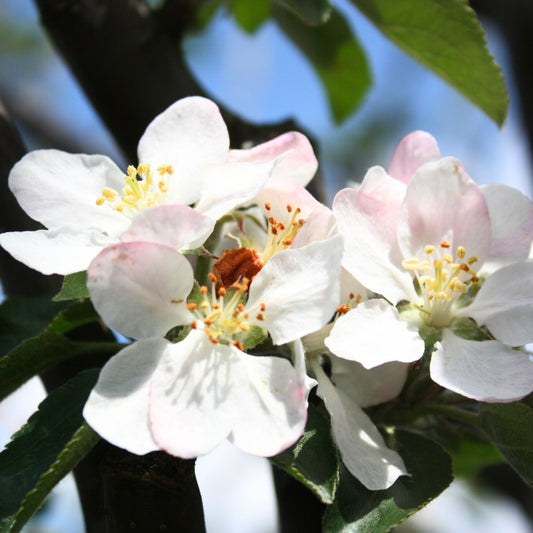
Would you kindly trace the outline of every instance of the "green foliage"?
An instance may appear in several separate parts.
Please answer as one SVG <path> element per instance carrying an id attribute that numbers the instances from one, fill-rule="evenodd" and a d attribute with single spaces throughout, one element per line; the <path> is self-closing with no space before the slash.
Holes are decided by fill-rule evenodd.
<path id="1" fill-rule="evenodd" d="M 297 443 L 277 456 L 270 458 L 272 462 L 282 468 L 315 493 L 320 500 L 325 503 L 333 503 L 339 480 L 339 458 L 331 437 L 329 419 L 325 413 L 311 403 L 308 412 L 308 420 L 304 434 Z"/>
<path id="2" fill-rule="evenodd" d="M 440 76 L 463 94 L 482 110 L 499 125 L 503 124 L 507 113 L 508 97 L 501 71 L 487 49 L 483 31 L 475 14 L 465 0 L 351 0 L 384 34 L 407 53 Z"/>
<path id="3" fill-rule="evenodd" d="M 65 304 L 51 302 L 49 298 L 15 298 L 5 300 L 0 306 L 0 358 L 10 350 L 29 337 L 36 335 L 45 329 L 51 321 L 65 306 Z"/>
<path id="4" fill-rule="evenodd" d="M 329 0 L 272 0 L 298 16 L 306 24 L 314 26 L 326 23 L 331 15 L 332 8 Z"/>
<path id="5" fill-rule="evenodd" d="M 41 333 L 26 339 L 12 349 L 0 359 L 0 401 L 15 390 L 27 380 L 60 361 L 73 357 L 86 354 L 103 353 L 113 354 L 119 349 L 120 345 L 114 342 L 90 342 L 74 341 L 63 335 L 79 326 L 99 319 L 90 302 L 86 301 L 76 302 L 67 307 L 55 305 L 55 310 L 63 308 L 54 318 L 51 312 L 54 307 L 54 303 L 48 308 L 46 313 L 42 312 L 44 308 L 37 306 L 37 316 L 32 320 L 33 315 L 26 305 L 22 306 L 19 310 L 26 310 L 27 314 L 25 318 L 21 317 L 20 327 L 15 314 L 7 325 L 13 325 L 16 331 L 28 325 L 28 333 L 34 332 L 48 322 L 51 322 Z M 7 345 L 15 338 L 8 333 L 7 342 L 0 335 L 0 343 Z M 2 330 L 7 326 L 3 325 Z"/>
<path id="6" fill-rule="evenodd" d="M 533 486 L 533 409 L 520 401 L 506 404 L 481 404 L 480 417 L 482 427 L 491 441 L 507 461 L 529 485 Z"/>
<path id="7" fill-rule="evenodd" d="M 276 8 L 273 13 L 276 21 L 280 27 L 311 63 L 319 76 L 326 90 L 334 119 L 339 122 L 350 116 L 356 109 L 371 84 L 371 77 L 365 54 L 343 16 L 338 11 L 333 10 L 328 22 L 318 27 L 309 27 L 284 10 Z"/>
<path id="8" fill-rule="evenodd" d="M 250 2 L 249 0 L 231 0 L 231 9 L 236 20 L 242 29 L 249 33 L 253 33 L 269 18 L 271 10 L 271 5 L 269 0 L 254 0 L 254 2 Z"/>
<path id="9" fill-rule="evenodd" d="M 82 409 L 98 375 L 98 370 L 89 370 L 80 374 L 52 392 L 39 406 L 38 411 L 32 415 L 25 426 L 14 435 L 11 441 L 0 455 L 0 532 L 5 533 L 19 531 L 23 524 L 33 514 L 56 483 L 63 477 L 87 454 L 97 441 L 95 434 L 83 422 Z"/>
<path id="10" fill-rule="evenodd" d="M 86 284 L 87 280 L 87 272 L 85 271 L 70 274 L 65 276 L 63 282 L 60 292 L 53 298 L 53 301 L 60 301 L 87 298 L 89 295 Z"/>
<path id="11" fill-rule="evenodd" d="M 389 531 L 440 494 L 452 481 L 451 459 L 443 449 L 433 442 L 419 435 L 399 430 L 395 435 L 396 441 L 396 449 L 403 459 L 410 476 L 402 476 L 388 490 L 374 491 L 368 490 L 344 469 L 341 472 L 341 477 L 335 501 L 325 512 L 322 530 L 326 533 L 384 533 Z"/>

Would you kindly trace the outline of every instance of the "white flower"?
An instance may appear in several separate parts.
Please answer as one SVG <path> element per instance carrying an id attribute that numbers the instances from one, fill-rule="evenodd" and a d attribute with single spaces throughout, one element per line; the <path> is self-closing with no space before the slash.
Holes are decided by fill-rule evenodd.
<path id="1" fill-rule="evenodd" d="M 192 274 L 183 257 L 173 249 L 164 245 L 144 242 L 122 243 L 106 248 L 92 263 L 88 272 L 88 285 L 94 305 L 108 324 L 120 332 L 140 339 L 114 356 L 104 367 L 84 409 L 84 415 L 90 425 L 106 440 L 139 455 L 160 448 L 180 457 L 194 457 L 207 453 L 226 438 L 246 452 L 266 456 L 278 453 L 296 441 L 303 431 L 306 420 L 307 383 L 286 358 L 250 355 L 244 352 L 243 337 L 253 326 L 265 328 L 275 344 L 289 343 L 324 325 L 334 311 L 338 295 L 337 279 L 342 249 L 341 239 L 339 235 L 295 250 L 282 250 L 275 254 L 257 274 L 248 288 L 248 280 L 242 280 L 230 288 L 200 288 L 201 299 L 187 302 L 188 291 L 192 285 Z M 173 343 L 161 337 L 177 325 L 189 325 L 192 329 L 183 340 Z"/>
<path id="2" fill-rule="evenodd" d="M 328 335 L 335 323 L 330 323 L 323 328 L 303 338 L 309 368 L 318 381 L 317 395 L 322 398 L 330 416 L 333 437 L 345 465 L 352 475 L 370 490 L 381 490 L 390 487 L 400 475 L 407 473 L 403 460 L 397 453 L 387 447 L 382 436 L 363 408 L 379 404 L 395 398 L 401 391 L 407 375 L 407 365 L 395 362 L 389 363 L 370 369 L 365 369 L 361 364 L 336 357 L 324 346 L 324 340 Z M 339 313 L 343 313 L 366 298 L 366 290 L 351 276 L 344 270 L 341 270 L 341 304 L 338 308 Z M 322 356 L 327 356 L 328 375 L 322 368 Z M 352 348 L 357 351 L 357 344 Z"/>
<path id="3" fill-rule="evenodd" d="M 227 129 L 216 105 L 205 98 L 191 97 L 177 101 L 149 124 L 138 145 L 139 166 L 129 166 L 126 175 L 106 156 L 70 154 L 55 150 L 41 150 L 30 153 L 15 165 L 10 174 L 9 186 L 26 213 L 49 229 L 27 232 L 11 232 L 0 235 L 0 244 L 18 260 L 45 274 L 67 274 L 87 269 L 91 260 L 106 246 L 119 241 L 141 214 L 146 224 L 150 213 L 165 205 L 189 205 L 214 220 L 241 204 L 251 201 L 265 184 L 287 180 L 305 184 L 313 177 L 317 164 L 310 143 L 302 134 L 291 132 L 249 150 L 229 150 L 229 138 Z M 213 225 L 212 221 L 199 244 L 208 237 Z"/>
<path id="4" fill-rule="evenodd" d="M 500 206 L 490 191 L 488 195 L 466 175 L 458 161 L 452 158 L 444 158 L 424 163 L 402 181 L 393 178 L 379 167 L 371 168 L 358 190 L 346 189 L 337 194 L 333 208 L 345 245 L 343 266 L 369 289 L 386 299 L 364 302 L 337 321 L 325 345 L 338 356 L 355 360 L 369 368 L 391 361 L 413 362 L 423 355 L 424 345 L 417 331 L 422 326 L 442 331 L 431 360 L 430 371 L 434 381 L 461 394 L 483 401 L 509 401 L 521 398 L 533 390 L 533 364 L 526 353 L 512 348 L 533 341 L 533 264 L 521 262 L 504 267 L 489 276 L 469 306 L 464 298 L 474 296 L 470 289 L 479 282 L 484 260 L 500 260 L 507 264 L 516 256 L 525 257 L 532 241 L 528 225 L 517 224 L 516 218 L 527 219 L 531 211 L 531 203 L 507 188 L 502 191 L 506 201 Z M 496 340 L 481 341 L 467 340 L 454 334 L 457 319 L 473 319 L 478 326 L 486 326 Z M 404 156 L 404 164 L 390 166 L 411 169 Z M 509 211 L 513 208 L 522 213 L 519 218 Z M 520 198 L 513 206 L 506 200 Z M 501 246 L 504 239 L 509 243 L 506 250 Z"/>

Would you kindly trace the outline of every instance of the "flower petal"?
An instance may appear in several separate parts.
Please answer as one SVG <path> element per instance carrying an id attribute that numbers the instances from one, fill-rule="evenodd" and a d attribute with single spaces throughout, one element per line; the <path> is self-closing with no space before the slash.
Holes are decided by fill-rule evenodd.
<path id="1" fill-rule="evenodd" d="M 472 304 L 456 311 L 456 316 L 472 317 L 479 325 L 486 325 L 490 331 L 498 340 L 510 346 L 518 346 L 533 342 L 533 263 L 525 262 L 520 262 L 501 268 L 489 276 L 481 287 Z"/>
<path id="2" fill-rule="evenodd" d="M 191 249 L 202 245 L 212 232 L 215 222 L 210 218 L 187 206 L 179 205 L 161 205 L 142 211 L 134 217 L 130 226 L 121 236 L 121 241 L 145 241 L 163 244 L 178 250 L 182 248 Z"/>
<path id="3" fill-rule="evenodd" d="M 530 250 L 533 238 L 533 204 L 523 193 L 509 186 L 498 184 L 480 186 L 486 199 L 490 215 L 492 230 L 492 240 L 489 259 L 491 261 L 492 269 L 485 263 L 483 271 L 493 271 L 498 267 L 510 262 L 527 258 Z"/>
<path id="4" fill-rule="evenodd" d="M 199 200 L 194 208 L 215 220 L 242 204 L 247 203 L 255 197 L 270 177 L 273 167 L 273 162 L 233 162 L 217 166 L 213 165 L 206 170 L 203 178 L 204 182 Z"/>
<path id="5" fill-rule="evenodd" d="M 173 455 L 184 458 L 191 458 L 206 454 L 220 444 L 231 432 L 234 413 L 241 407 L 234 403 L 233 389 L 240 376 L 239 359 L 232 347 L 212 344 L 201 330 L 192 330 L 183 341 L 173 345 L 165 353 L 152 379 L 149 414 L 153 438 L 161 448 Z"/>
<path id="6" fill-rule="evenodd" d="M 156 167 L 160 165 L 172 165 L 174 172 L 171 177 L 168 195 L 169 203 L 191 204 L 198 201 L 203 181 L 201 177 L 205 168 L 222 163 L 226 160 L 229 148 L 229 137 L 227 129 L 219 110 L 215 103 L 203 97 L 190 97 L 179 100 L 169 107 L 149 124 L 139 142 L 138 149 L 139 161 L 150 164 Z"/>
<path id="7" fill-rule="evenodd" d="M 380 404 L 395 398 L 401 391 L 407 377 L 408 364 L 396 362 L 388 363 L 369 369 L 364 368 L 361 364 L 331 355 L 331 381 L 358 405 L 362 408 Z"/>
<path id="8" fill-rule="evenodd" d="M 89 268 L 87 284 L 91 298 L 96 309 L 110 327 L 129 337 L 140 338 L 165 335 L 172 327 L 189 322 L 192 318 L 186 307 L 186 299 L 193 286 L 193 275 L 191 266 L 184 256 L 171 248 L 154 243 L 139 242 L 117 244 L 106 248 L 94 259 Z"/>
<path id="9" fill-rule="evenodd" d="M 465 247 L 467 256 L 477 256 L 479 264 L 483 262 L 489 253 L 491 240 L 491 225 L 487 203 L 479 186 L 464 173 L 458 160 L 448 157 L 433 163 L 428 163 L 420 167 L 409 183 L 403 204 L 398 229 L 398 240 L 403 256 L 407 259 L 414 257 L 421 258 L 425 257 L 424 246 L 429 245 L 439 246 L 441 242 L 446 241 L 451 245 L 450 249 L 454 254 L 458 246 Z"/>
<path id="10" fill-rule="evenodd" d="M 390 487 L 400 475 L 408 474 L 403 461 L 397 453 L 387 447 L 381 435 L 369 417 L 364 413 L 362 409 L 340 390 L 334 387 L 318 364 L 313 364 L 318 380 L 318 394 L 323 400 L 331 418 L 333 436 L 345 465 L 352 474 L 366 487 L 371 490 L 381 490 Z"/>
<path id="11" fill-rule="evenodd" d="M 233 427 L 229 440 L 240 449 L 248 453 L 268 457 L 279 453 L 293 444 L 303 433 L 307 418 L 307 391 L 306 387 L 289 361 L 281 357 L 248 355 L 236 349 L 232 349 L 239 354 L 237 363 L 240 367 L 234 381 L 231 391 L 235 407 Z"/>
<path id="12" fill-rule="evenodd" d="M 148 417 L 150 381 L 161 357 L 172 345 L 164 339 L 153 338 L 135 342 L 111 358 L 102 369 L 97 383 L 91 392 L 83 411 L 83 415 L 90 426 L 103 438 L 112 444 L 139 455 L 160 449 L 151 436 Z"/>
<path id="13" fill-rule="evenodd" d="M 256 320 L 256 324 L 268 330 L 275 344 L 282 344 L 296 339 L 319 329 L 329 321 L 338 303 L 339 295 L 339 274 L 342 249 L 342 239 L 337 235 L 328 239 L 310 244 L 302 248 L 282 250 L 274 255 L 256 276 L 251 284 L 248 303 L 246 307 L 252 322 L 263 303 L 265 307 L 264 321 Z"/>
<path id="14" fill-rule="evenodd" d="M 364 302 L 337 319 L 329 335 L 325 340 L 325 344 L 333 354 L 346 359 L 359 362 L 367 369 L 376 367 L 385 363 L 396 361 L 403 362 L 410 362 L 418 360 L 424 353 L 424 343 L 417 331 L 409 322 L 401 317 L 395 307 L 380 298 Z"/>
<path id="15" fill-rule="evenodd" d="M 119 190 L 123 187 L 123 173 L 108 157 L 97 155 L 71 154 L 55 150 L 37 150 L 26 155 L 12 169 L 9 178 L 9 186 L 21 206 L 28 215 L 49 228 L 66 227 L 73 229 L 99 229 L 107 232 L 110 236 L 117 235 L 128 226 L 130 220 L 107 205 L 97 206 L 96 199 L 102 194 L 102 189 L 106 186 Z"/>
<path id="16" fill-rule="evenodd" d="M 288 132 L 269 141 L 246 150 L 229 150 L 228 161 L 247 161 L 264 162 L 278 159 L 271 177 L 268 185 L 283 184 L 290 182 L 297 183 L 304 186 L 310 182 L 318 167 L 318 163 L 313 151 L 311 144 L 305 135 L 297 132 Z"/>
<path id="17" fill-rule="evenodd" d="M 394 304 L 403 299 L 412 300 L 416 298 L 411 276 L 404 269 L 400 268 L 401 258 L 396 239 L 396 231 L 400 207 L 405 193 L 405 186 L 400 182 L 388 176 L 382 168 L 374 167 L 368 171 L 360 189 L 344 189 L 337 194 L 333 203 L 333 211 L 336 217 L 339 230 L 344 240 L 343 266 L 366 287 L 375 292 L 384 296 Z"/>
<path id="18" fill-rule="evenodd" d="M 102 235 L 94 235 L 89 232 L 73 232 L 68 228 L 57 228 L 52 230 L 42 230 L 22 232 L 8 232 L 0 235 L 0 245 L 11 254 L 14 258 L 28 266 L 44 274 L 58 274 L 65 275 L 86 270 L 94 257 L 102 250 L 106 237 Z"/>
<path id="19" fill-rule="evenodd" d="M 419 167 L 428 162 L 439 160 L 441 157 L 437 142 L 429 133 L 422 131 L 415 131 L 403 137 L 397 145 L 388 169 L 390 175 L 404 183 L 408 183 L 413 175 Z"/>
<path id="20" fill-rule="evenodd" d="M 442 341 L 436 344 L 436 350 L 433 354 L 430 365 L 430 373 L 433 380 L 440 385 L 467 397 L 486 402 L 506 402 L 518 400 L 533 391 L 533 363 L 526 352 L 512 349 L 497 341 L 481 341 L 466 340 L 458 337 L 448 330 L 444 330 Z"/>

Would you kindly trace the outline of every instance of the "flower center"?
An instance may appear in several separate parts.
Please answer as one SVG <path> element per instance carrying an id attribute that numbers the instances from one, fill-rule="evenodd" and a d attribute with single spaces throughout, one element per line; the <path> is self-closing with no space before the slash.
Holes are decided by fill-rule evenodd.
<path id="1" fill-rule="evenodd" d="M 476 256 L 470 256 L 466 259 L 466 249 L 462 246 L 458 246 L 454 258 L 449 252 L 450 244 L 444 240 L 440 245 L 440 252 L 437 252 L 437 247 L 430 245 L 424 246 L 425 259 L 412 258 L 403 260 L 402 265 L 404 269 L 414 272 L 419 285 L 422 302 L 414 305 L 421 313 L 422 317 L 427 324 L 436 327 L 444 327 L 449 325 L 453 318 L 453 306 L 460 296 L 467 292 L 470 286 L 480 280 L 472 267 L 478 260 Z"/>
<path id="2" fill-rule="evenodd" d="M 168 177 L 173 173 L 173 169 L 171 165 L 162 165 L 157 168 L 157 172 L 160 176 L 155 177 L 150 165 L 145 163 L 140 163 L 137 168 L 131 165 L 127 168 L 127 174 L 124 179 L 125 183 L 121 195 L 115 190 L 109 187 L 104 187 L 101 194 L 96 200 L 96 204 L 99 206 L 106 204 L 110 205 L 116 211 L 132 216 L 138 212 L 148 207 L 162 203 L 169 188 Z"/>
<path id="3" fill-rule="evenodd" d="M 267 212 L 267 218 L 268 223 L 267 232 L 267 241 L 264 249 L 261 254 L 261 258 L 264 264 L 276 253 L 282 250 L 290 247 L 299 230 L 306 221 L 298 216 L 301 212 L 300 208 L 295 209 L 288 203 L 286 209 L 287 214 L 284 221 L 278 221 L 272 216 L 268 216 L 272 206 L 267 202 L 264 207 Z"/>
<path id="4" fill-rule="evenodd" d="M 249 279 L 243 277 L 242 281 L 233 283 L 230 288 L 220 287 L 216 289 L 215 285 L 217 280 L 214 274 L 210 273 L 208 277 L 211 284 L 211 290 L 205 285 L 200 287 L 201 297 L 198 302 L 189 302 L 186 307 L 197 317 L 189 325 L 194 329 L 201 329 L 213 344 L 232 344 L 241 350 L 245 349 L 239 337 L 246 334 L 250 329 L 249 314 L 245 308 L 245 301 L 249 286 Z M 260 311 L 255 318 L 260 321 L 265 320 L 264 312 L 266 308 L 265 304 L 260 304 Z"/>

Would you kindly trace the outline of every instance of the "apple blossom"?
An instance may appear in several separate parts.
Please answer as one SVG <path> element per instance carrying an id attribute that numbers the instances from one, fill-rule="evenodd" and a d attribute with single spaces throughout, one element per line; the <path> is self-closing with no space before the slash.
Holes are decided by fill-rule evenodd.
<path id="1" fill-rule="evenodd" d="M 107 157 L 98 155 L 70 154 L 56 150 L 40 150 L 29 153 L 13 167 L 9 177 L 9 186 L 26 213 L 49 229 L 26 232 L 11 232 L 0 235 L 0 244 L 17 259 L 45 274 L 68 274 L 86 269 L 91 260 L 106 246 L 119 241 L 142 213 L 144 222 L 150 225 L 148 212 L 157 211 L 161 205 L 189 205 L 215 221 L 223 214 L 253 199 L 265 184 L 289 180 L 305 185 L 313 176 L 317 165 L 310 143 L 302 134 L 291 132 L 249 150 L 229 150 L 228 132 L 217 106 L 206 98 L 190 97 L 176 102 L 149 124 L 138 145 L 139 165 L 128 167 L 126 175 Z M 211 225 L 200 244 L 206 239 L 212 229 Z"/>
<path id="2" fill-rule="evenodd" d="M 382 490 L 392 485 L 400 475 L 408 473 L 399 454 L 387 447 L 381 434 L 363 409 L 395 398 L 401 391 L 407 375 L 407 366 L 402 363 L 392 362 L 367 370 L 359 363 L 339 358 L 330 352 L 324 343 L 335 322 L 331 322 L 319 330 L 306 336 L 302 339 L 308 366 L 310 371 L 318 381 L 317 395 L 322 398 L 331 419 L 332 434 L 344 464 L 353 476 L 370 490 Z M 341 273 L 341 303 L 337 309 L 336 319 L 366 298 L 366 290 L 348 273 L 342 268 Z M 323 362 L 327 364 L 328 374 L 322 367 Z"/>
<path id="3" fill-rule="evenodd" d="M 489 275 L 485 282 L 481 276 L 484 261 L 497 258 L 507 260 L 528 241 L 531 245 L 531 232 L 518 232 L 513 215 L 506 217 L 504 207 L 488 202 L 485 192 L 468 177 L 457 160 L 447 157 L 424 163 L 411 176 L 395 179 L 378 166 L 370 169 L 359 189 L 345 189 L 337 194 L 333 208 L 345 245 L 343 266 L 370 290 L 384 298 L 365 301 L 337 320 L 325 344 L 337 356 L 358 361 L 368 369 L 390 361 L 415 361 L 424 354 L 424 346 L 419 332 L 436 331 L 439 338 L 431 358 L 430 372 L 434 381 L 458 393 L 483 401 L 509 401 L 521 398 L 533 390 L 533 364 L 526 353 L 512 348 L 533 341 L 533 264 L 520 262 L 504 267 Z M 485 340 L 473 340 L 472 332 L 462 339 L 459 330 L 465 320 L 471 329 L 483 333 Z M 510 257 L 497 245 L 504 234 L 509 241 Z M 411 169 L 404 154 L 402 168 Z M 493 238 L 493 228 L 498 228 L 496 239 Z M 530 201 L 523 212 L 531 211 Z M 376 341 L 385 330 L 388 335 Z"/>
<path id="4" fill-rule="evenodd" d="M 341 237 L 337 235 L 298 249 L 279 251 L 259 270 L 252 281 L 243 277 L 228 287 L 216 287 L 214 274 L 209 276 L 212 287 L 200 286 L 188 299 L 192 278 L 178 251 L 163 244 L 144 242 L 118 243 L 107 248 L 94 259 L 88 271 L 88 287 L 95 306 L 107 324 L 122 333 L 139 339 L 116 355 L 105 365 L 84 409 L 85 419 L 104 439 L 140 455 L 159 448 L 184 458 L 206 454 L 226 438 L 244 451 L 263 456 L 274 455 L 294 443 L 305 427 L 308 384 L 285 357 L 251 355 L 245 352 L 250 334 L 264 329 L 275 344 L 290 343 L 324 325 L 332 317 L 338 297 L 338 272 L 342 250 Z M 191 329 L 182 340 L 174 343 L 163 336 L 175 326 L 185 326 Z"/>

